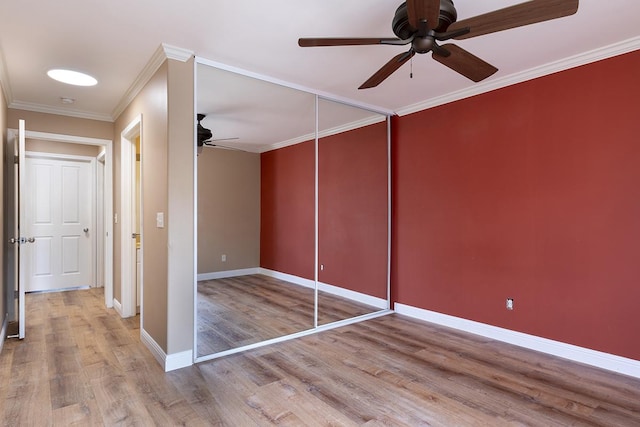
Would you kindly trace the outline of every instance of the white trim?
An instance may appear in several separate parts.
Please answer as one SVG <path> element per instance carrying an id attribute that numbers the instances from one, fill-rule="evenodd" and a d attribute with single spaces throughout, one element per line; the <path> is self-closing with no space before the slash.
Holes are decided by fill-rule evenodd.
<path id="1" fill-rule="evenodd" d="M 322 325 L 303 331 L 267 340 L 244 346 L 223 351 L 209 355 L 198 357 L 195 360 L 196 363 L 207 361 L 246 351 L 255 349 L 269 345 L 284 342 L 292 339 L 299 338 L 340 327 L 384 316 L 394 312 L 390 310 L 383 310 L 327 324 Z"/>
<path id="2" fill-rule="evenodd" d="M 320 101 L 317 95 L 315 97 L 315 128 L 314 151 L 314 283 L 314 328 L 319 327 L 319 293 L 318 289 L 319 279 L 319 209 L 319 122 L 319 111 Z"/>
<path id="3" fill-rule="evenodd" d="M 162 367 L 164 368 L 167 355 L 151 336 L 148 332 L 141 327 L 140 333 L 140 337 L 141 341 L 149 350 Z"/>
<path id="4" fill-rule="evenodd" d="M 545 353 L 573 361 L 586 364 L 611 371 L 635 377 L 640 379 L 640 361 L 577 346 L 486 324 L 439 313 L 402 304 L 396 303 L 394 306 L 397 313 L 425 321 L 456 329 L 533 350 Z"/>
<path id="5" fill-rule="evenodd" d="M 388 305 L 387 300 L 362 293 L 346 289 L 325 283 L 318 282 L 318 290 L 334 295 L 372 306 L 381 309 L 387 309 Z M 297 285 L 308 288 L 315 289 L 315 284 L 314 280 L 304 278 L 263 268 L 258 268 L 256 272 L 251 274 L 261 274 L 291 283 Z"/>
<path id="6" fill-rule="evenodd" d="M 113 304 L 112 308 L 121 316 L 119 317 L 124 317 L 123 314 L 122 310 L 122 306 L 120 302 L 117 299 L 113 298 Z"/>
<path id="7" fill-rule="evenodd" d="M 193 352 L 192 350 L 167 355 L 149 334 L 142 328 L 140 333 L 141 341 L 148 349 L 163 368 L 164 372 L 168 372 L 190 366 L 194 363 Z"/>
<path id="8" fill-rule="evenodd" d="M 55 142 L 73 143 L 87 145 L 106 146 L 112 144 L 112 140 L 70 135 L 49 133 L 46 132 L 32 131 L 27 130 L 25 135 L 26 139 L 39 140 L 43 140 Z"/>
<path id="9" fill-rule="evenodd" d="M 189 350 L 178 353 L 175 353 L 167 355 L 164 365 L 164 371 L 167 372 L 191 366 L 194 362 L 194 353 L 192 350 Z"/>
<path id="10" fill-rule="evenodd" d="M 196 56 L 195 59 L 196 64 L 201 64 L 206 65 L 227 71 L 264 81 L 316 95 L 326 99 L 338 102 L 343 104 L 361 108 L 367 110 L 385 115 L 394 115 L 393 111 L 389 109 L 349 99 L 332 94 L 289 82 L 265 75 L 246 70 L 238 67 L 231 66 L 226 64 Z"/>
<path id="11" fill-rule="evenodd" d="M 363 127 L 383 122 L 390 116 L 382 115 L 376 113 L 375 115 L 359 120 L 319 132 L 318 133 L 318 138 L 322 138 L 338 134 Z M 308 141 L 314 140 L 316 136 L 315 133 L 311 133 L 287 140 L 275 143 L 260 148 L 257 152 L 262 153 L 286 147 Z"/>
<path id="12" fill-rule="evenodd" d="M 475 83 L 464 89 L 452 92 L 411 105 L 400 108 L 397 112 L 398 116 L 403 116 L 473 96 L 555 73 L 634 51 L 640 49 L 640 36 L 631 39 L 580 54 L 533 68 L 496 79 L 490 79 L 482 83 Z"/>
<path id="13" fill-rule="evenodd" d="M 187 50 L 175 47 L 162 43 L 156 50 L 143 69 L 128 89 L 120 101 L 111 113 L 112 120 L 115 120 L 127 107 L 135 98 L 150 80 L 165 61 L 167 59 L 174 59 L 184 62 L 193 55 L 192 51 Z"/>
<path id="14" fill-rule="evenodd" d="M 315 289 L 315 281 L 311 279 L 307 279 L 289 274 L 263 268 L 259 268 L 259 274 L 261 274 L 298 285 L 308 288 Z"/>
<path id="15" fill-rule="evenodd" d="M 108 308 L 113 308 L 113 208 L 113 142 L 112 140 L 52 133 L 25 130 L 25 138 L 33 140 L 43 140 L 55 142 L 100 146 L 104 149 L 104 154 L 105 172 L 104 181 L 105 185 L 104 192 L 104 210 L 105 222 L 104 227 L 105 237 L 104 241 L 105 247 L 104 272 L 105 270 L 104 285 L 105 306 Z M 8 132 L 17 132 L 17 130 L 11 129 L 7 129 Z"/>
<path id="16" fill-rule="evenodd" d="M 13 101 L 13 97 L 10 83 L 8 70 L 6 66 L 6 61 L 3 50 L 0 45 L 0 90 L 3 90 L 5 98 L 5 102 L 9 105 Z"/>
<path id="17" fill-rule="evenodd" d="M 6 313 L 3 321 L 2 328 L 0 331 L 0 353 L 1 355 L 3 349 L 4 343 L 7 337 L 6 334 L 7 334 L 8 324 L 8 319 L 9 313 Z"/>
<path id="18" fill-rule="evenodd" d="M 8 108 L 44 113 L 93 120 L 103 121 L 112 123 L 114 120 L 110 115 L 101 113 L 91 112 L 58 107 L 22 101 L 13 101 L 9 103 Z"/>
<path id="19" fill-rule="evenodd" d="M 131 237 L 135 230 L 134 220 L 135 202 L 135 192 L 133 188 L 135 181 L 135 163 L 133 159 L 135 154 L 135 145 L 134 138 L 138 137 L 142 138 L 142 115 L 137 115 L 120 134 L 121 141 L 120 146 L 121 153 L 120 160 L 120 183 L 121 187 L 120 196 L 120 233 L 121 255 L 121 278 L 120 276 L 122 317 L 131 317 L 136 315 L 136 303 L 137 295 L 135 283 L 136 279 L 136 249 Z"/>
<path id="20" fill-rule="evenodd" d="M 202 281 L 236 277 L 249 275 L 260 274 L 260 268 L 255 268 L 251 268 L 234 270 L 230 270 L 215 272 L 197 274 L 197 282 Z"/>
<path id="21" fill-rule="evenodd" d="M 197 355 L 198 343 L 198 282 L 200 279 L 198 273 L 198 247 L 199 243 L 198 236 L 198 196 L 199 192 L 198 181 L 198 165 L 197 124 L 195 120 L 193 122 L 193 140 L 192 144 L 193 154 L 193 196 L 193 275 L 193 304 L 192 308 L 193 322 L 193 345 L 192 350 L 194 363 Z M 193 70 L 194 93 L 193 102 L 193 111 L 197 112 L 198 92 L 198 67 L 194 65 Z"/>
<path id="22" fill-rule="evenodd" d="M 164 43 L 162 43 L 160 48 L 164 51 L 164 54 L 167 59 L 176 60 L 182 62 L 187 62 L 190 58 L 194 57 L 194 52 L 190 50 L 174 46 Z"/>
<path id="23" fill-rule="evenodd" d="M 392 131 L 391 126 L 391 117 L 387 115 L 387 265 L 386 274 L 387 294 L 386 309 L 391 309 L 391 266 L 392 244 L 392 177 L 391 148 L 391 135 Z"/>
<path id="24" fill-rule="evenodd" d="M 318 290 L 324 292 L 340 297 L 364 304 L 383 310 L 388 308 L 388 303 L 386 299 L 377 297 L 351 290 L 328 284 L 322 282 L 318 282 Z"/>

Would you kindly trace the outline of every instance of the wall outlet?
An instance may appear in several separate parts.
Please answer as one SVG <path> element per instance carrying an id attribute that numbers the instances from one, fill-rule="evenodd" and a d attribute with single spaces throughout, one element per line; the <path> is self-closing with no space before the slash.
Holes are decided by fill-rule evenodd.
<path id="1" fill-rule="evenodd" d="M 322 263 L 320 266 L 320 270 L 323 271 L 324 270 L 324 266 Z"/>
<path id="2" fill-rule="evenodd" d="M 162 212 L 157 212 L 156 215 L 156 227 L 159 228 L 164 228 L 164 213 Z"/>
<path id="3" fill-rule="evenodd" d="M 222 254 L 221 256 L 221 260 L 222 262 L 226 262 L 227 258 L 226 254 Z"/>
<path id="4" fill-rule="evenodd" d="M 506 301 L 506 306 L 507 310 L 513 310 L 514 308 L 514 299 L 512 298 L 507 298 Z"/>

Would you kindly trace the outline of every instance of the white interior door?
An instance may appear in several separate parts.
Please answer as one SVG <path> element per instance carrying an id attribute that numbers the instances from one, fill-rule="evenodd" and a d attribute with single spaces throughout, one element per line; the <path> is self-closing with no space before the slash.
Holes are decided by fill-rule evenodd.
<path id="1" fill-rule="evenodd" d="M 26 208 L 25 219 L 29 236 L 35 238 L 35 242 L 27 247 L 27 271 L 25 287 L 26 292 L 49 290 L 57 290 L 74 287 L 95 285 L 93 278 L 93 250 L 92 237 L 94 233 L 93 208 L 93 162 L 89 159 L 39 157 L 34 155 L 26 158 L 27 179 L 24 191 Z"/>

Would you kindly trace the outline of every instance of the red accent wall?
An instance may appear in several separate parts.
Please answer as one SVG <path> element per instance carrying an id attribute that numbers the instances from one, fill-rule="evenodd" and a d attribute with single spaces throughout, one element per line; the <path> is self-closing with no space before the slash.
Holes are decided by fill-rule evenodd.
<path id="1" fill-rule="evenodd" d="M 385 299 L 387 292 L 387 218 L 388 214 L 387 167 L 387 130 L 386 121 L 328 137 L 319 139 L 319 263 L 324 265 L 324 270 L 319 271 L 319 281 Z"/>
<path id="2" fill-rule="evenodd" d="M 393 299 L 401 303 L 640 360 L 640 110 L 640 51 L 623 55 L 395 119 L 393 135 L 394 203 L 392 261 Z M 504 309 L 507 296 L 515 299 L 514 311 Z"/>
<path id="3" fill-rule="evenodd" d="M 261 212 L 260 263 L 261 267 L 314 280 L 315 238 L 315 141 L 309 141 L 292 146 L 267 152 L 261 155 Z"/>

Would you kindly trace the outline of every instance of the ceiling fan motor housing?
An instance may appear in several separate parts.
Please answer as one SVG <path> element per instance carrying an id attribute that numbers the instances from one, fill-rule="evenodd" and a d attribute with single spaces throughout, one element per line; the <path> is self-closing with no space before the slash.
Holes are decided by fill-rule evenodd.
<path id="1" fill-rule="evenodd" d="M 409 22 L 406 2 L 397 7 L 392 23 L 392 28 L 395 35 L 402 40 L 410 39 L 417 29 L 412 28 Z M 440 0 L 440 12 L 438 25 L 434 28 L 432 27 L 432 23 L 428 23 L 429 28 L 437 32 L 445 32 L 449 26 L 457 20 L 457 13 L 452 0 Z"/>

